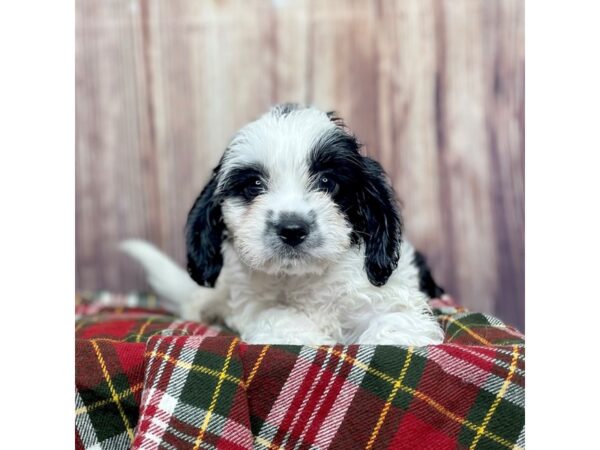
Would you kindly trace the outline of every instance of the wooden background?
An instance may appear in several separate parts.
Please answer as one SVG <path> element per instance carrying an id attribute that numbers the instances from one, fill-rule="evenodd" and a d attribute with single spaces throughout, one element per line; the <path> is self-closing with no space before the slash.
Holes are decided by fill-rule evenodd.
<path id="1" fill-rule="evenodd" d="M 76 219 L 77 289 L 146 289 L 140 270 L 115 250 L 119 240 L 129 237 L 147 238 L 183 263 L 184 257 L 183 226 L 188 211 L 234 131 L 273 104 L 284 101 L 302 102 L 337 110 L 387 170 L 403 202 L 407 235 L 429 258 L 438 279 L 464 306 L 491 313 L 524 328 L 524 12 L 521 0 L 308 1 L 80 0 L 76 1 Z"/>

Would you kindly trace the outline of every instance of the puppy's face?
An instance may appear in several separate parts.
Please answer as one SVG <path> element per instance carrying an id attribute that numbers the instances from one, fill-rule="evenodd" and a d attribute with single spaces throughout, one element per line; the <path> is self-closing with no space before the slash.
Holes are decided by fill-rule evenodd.
<path id="1" fill-rule="evenodd" d="M 275 107 L 265 115 L 241 129 L 232 140 L 212 178 L 196 202 L 188 218 L 187 235 L 189 272 L 196 281 L 205 285 L 213 285 L 222 265 L 220 246 L 224 238 L 230 239 L 242 262 L 255 270 L 273 274 L 294 274 L 319 273 L 338 260 L 351 245 L 365 245 L 365 271 L 374 285 L 383 285 L 397 264 L 401 226 L 391 189 L 379 164 L 359 154 L 358 141 L 331 115 L 315 109 L 286 104 Z"/>
<path id="2" fill-rule="evenodd" d="M 340 172 L 338 167 L 356 152 L 356 143 L 331 122 L 326 114 L 314 109 L 299 109 L 281 112 L 277 109 L 241 129 L 224 155 L 217 192 L 223 198 L 222 209 L 224 222 L 241 260 L 252 268 L 272 273 L 295 273 L 318 272 L 349 248 L 351 241 L 352 225 L 343 211 L 345 205 L 341 204 L 342 191 L 351 189 L 347 175 Z"/>

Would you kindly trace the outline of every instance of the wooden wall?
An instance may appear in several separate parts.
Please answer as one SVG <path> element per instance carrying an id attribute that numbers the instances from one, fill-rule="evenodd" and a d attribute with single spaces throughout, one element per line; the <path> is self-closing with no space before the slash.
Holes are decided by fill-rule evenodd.
<path id="1" fill-rule="evenodd" d="M 493 313 L 523 329 L 524 313 L 524 6 L 521 0 L 408 0 L 396 1 L 240 0 L 236 1 L 178 0 L 150 1 L 76 0 L 76 217 L 77 289 L 146 289 L 140 270 L 115 251 L 118 241 L 127 237 L 144 237 L 184 262 L 183 230 L 186 214 L 234 131 L 275 103 L 285 101 L 303 102 L 338 111 L 388 171 L 404 205 L 407 235 L 429 258 L 436 276 L 459 301 L 470 308 Z"/>

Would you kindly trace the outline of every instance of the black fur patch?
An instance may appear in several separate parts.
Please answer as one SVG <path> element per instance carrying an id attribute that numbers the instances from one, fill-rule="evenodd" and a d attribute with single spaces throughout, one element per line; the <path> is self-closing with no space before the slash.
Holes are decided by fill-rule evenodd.
<path id="1" fill-rule="evenodd" d="M 222 216 L 220 198 L 216 193 L 220 168 L 220 163 L 213 171 L 211 178 L 195 202 L 188 215 L 186 227 L 187 269 L 191 277 L 199 284 L 213 288 L 223 265 L 223 258 L 221 252 L 221 246 L 224 238 L 225 228 Z"/>
<path id="2" fill-rule="evenodd" d="M 445 290 L 434 281 L 431 271 L 423 254 L 417 251 L 415 251 L 413 262 L 417 267 L 419 271 L 419 289 L 430 298 L 438 298 L 445 293 Z"/>
<path id="3" fill-rule="evenodd" d="M 230 197 L 238 197 L 242 199 L 246 202 L 249 202 L 259 194 L 267 190 L 268 176 L 266 169 L 257 163 L 252 165 L 235 168 L 230 171 L 224 183 L 219 192 L 219 196 L 224 199 Z M 258 190 L 254 181 L 259 181 L 261 184 Z"/>
<path id="4" fill-rule="evenodd" d="M 315 178 L 322 174 L 335 180 L 339 187 L 333 198 L 353 226 L 352 240 L 354 244 L 365 244 L 365 269 L 371 283 L 376 286 L 384 285 L 397 265 L 402 233 L 402 223 L 392 188 L 380 164 L 373 160 L 360 154 L 359 150 L 361 146 L 356 138 L 340 127 L 336 128 L 319 139 L 311 154 L 310 172 Z"/>

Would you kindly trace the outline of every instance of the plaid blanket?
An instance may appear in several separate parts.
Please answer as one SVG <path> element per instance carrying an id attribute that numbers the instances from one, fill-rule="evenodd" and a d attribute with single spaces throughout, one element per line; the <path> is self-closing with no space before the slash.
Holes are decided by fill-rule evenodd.
<path id="1" fill-rule="evenodd" d="M 234 334 L 212 326 L 179 320 L 161 307 L 153 296 L 100 293 L 76 296 L 76 401 L 75 436 L 77 449 L 327 449 L 489 449 L 524 448 L 524 336 L 495 318 L 456 307 L 449 298 L 432 301 L 432 306 L 447 335 L 443 344 L 425 347 L 337 345 L 332 347 L 248 345 L 240 341 Z"/>

